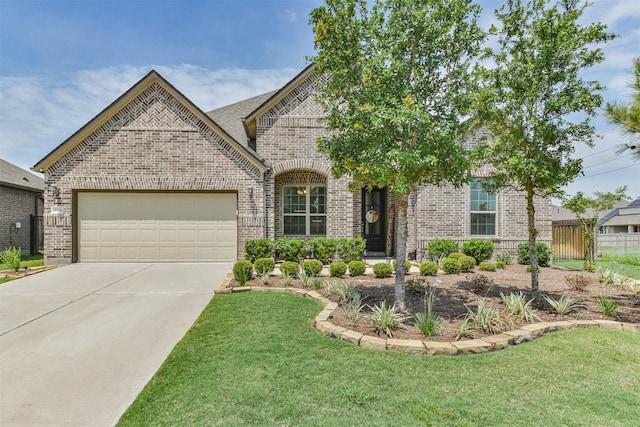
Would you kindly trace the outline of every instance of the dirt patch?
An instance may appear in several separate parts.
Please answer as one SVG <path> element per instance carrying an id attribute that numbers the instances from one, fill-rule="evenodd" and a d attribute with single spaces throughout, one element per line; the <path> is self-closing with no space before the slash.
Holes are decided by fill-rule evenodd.
<path id="1" fill-rule="evenodd" d="M 22 268 L 18 271 L 8 270 L 0 270 L 0 277 L 10 277 L 16 279 L 35 274 L 55 268 L 59 267 L 59 265 L 50 265 L 48 266 L 43 266 L 26 268 Z"/>
<path id="2" fill-rule="evenodd" d="M 486 302 L 495 305 L 503 312 L 504 306 L 499 295 L 522 292 L 528 300 L 532 298 L 531 285 L 531 275 L 526 270 L 526 266 L 515 264 L 494 272 L 484 272 L 476 270 L 472 273 L 464 273 L 453 275 L 445 275 L 441 273 L 434 277 L 427 277 L 429 283 L 438 283 L 432 311 L 442 319 L 442 327 L 438 333 L 428 339 L 436 341 L 454 341 L 458 335 L 461 322 L 470 309 L 475 311 L 478 298 L 485 298 Z M 540 321 L 579 320 L 590 320 L 603 319 L 634 323 L 640 323 L 640 294 L 635 293 L 627 287 L 600 284 L 597 274 L 551 267 L 541 269 L 540 278 L 540 292 L 557 300 L 563 295 L 569 295 L 576 299 L 580 307 L 572 313 L 562 316 L 553 313 L 550 306 L 545 301 L 532 303 Z M 371 275 L 355 277 L 347 277 L 335 280 L 351 284 L 369 306 L 378 305 L 384 300 L 389 307 L 394 304 L 394 288 L 395 278 L 378 279 Z M 362 318 L 355 324 L 345 316 L 343 310 L 339 307 L 330 321 L 335 324 L 364 334 L 376 336 L 375 331 L 366 318 Z M 406 315 L 411 316 L 425 310 L 424 292 L 411 290 L 412 286 L 406 286 Z M 402 339 L 424 339 L 424 335 L 413 323 L 413 318 L 404 322 L 402 328 L 395 332 L 392 337 Z M 603 294 L 610 295 L 619 306 L 614 316 L 606 316 L 600 312 L 595 302 Z M 491 284 L 482 287 L 473 281 L 473 274 L 483 274 Z M 509 321 L 502 325 L 502 331 L 516 329 L 525 323 L 521 321 Z M 269 287 L 282 287 L 281 277 L 273 275 L 269 281 Z M 570 283 L 576 275 L 585 286 L 584 290 L 578 290 Z M 476 328 L 468 338 L 479 338 L 490 334 Z M 254 278 L 246 286 L 263 286 L 259 278 Z M 294 279 L 290 287 L 303 288 L 300 280 Z M 415 273 L 407 276 L 407 281 L 420 277 Z M 334 280 L 324 276 L 323 280 Z M 233 285 L 238 286 L 237 282 L 233 281 Z"/>

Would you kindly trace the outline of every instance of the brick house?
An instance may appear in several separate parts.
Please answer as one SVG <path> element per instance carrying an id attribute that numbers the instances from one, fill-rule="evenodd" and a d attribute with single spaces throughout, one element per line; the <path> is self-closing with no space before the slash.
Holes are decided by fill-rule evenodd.
<path id="1" fill-rule="evenodd" d="M 45 255 L 47 263 L 86 261 L 230 261 L 242 258 L 246 239 L 289 236 L 366 237 L 368 255 L 391 254 L 394 244 L 395 198 L 384 189 L 349 192 L 349 178 L 332 178 L 329 161 L 316 150 L 316 139 L 326 132 L 316 119 L 322 114 L 314 98 L 317 77 L 310 66 L 279 90 L 204 113 L 154 70 L 33 167 L 45 174 Z M 473 237 L 504 241 L 527 240 L 525 195 L 510 190 L 491 195 L 483 191 L 479 180 L 463 188 L 425 186 L 415 193 L 409 208 L 409 252 L 420 249 L 430 239 L 447 237 L 462 240 Z M 540 239 L 550 239 L 550 201 L 537 200 Z M 480 170 L 477 178 L 486 177 L 486 171 Z"/>
<path id="2" fill-rule="evenodd" d="M 8 247 L 16 247 L 21 249 L 24 255 L 37 253 L 41 246 L 42 242 L 41 228 L 38 221 L 42 218 L 44 201 L 43 197 L 44 185 L 43 179 L 18 167 L 0 158 L 0 251 Z"/>

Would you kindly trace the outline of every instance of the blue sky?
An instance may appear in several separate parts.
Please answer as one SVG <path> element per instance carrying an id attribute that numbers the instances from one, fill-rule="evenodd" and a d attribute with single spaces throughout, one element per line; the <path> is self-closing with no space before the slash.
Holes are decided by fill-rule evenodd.
<path id="1" fill-rule="evenodd" d="M 319 0 L 69 0 L 0 0 L 0 157 L 27 170 L 87 122 L 152 69 L 156 69 L 200 108 L 206 111 L 280 87 L 307 65 L 306 56 L 313 54 L 312 32 L 308 22 L 309 11 L 323 3 Z M 601 21 L 620 37 L 604 46 L 607 56 L 605 62 L 584 73 L 586 78 L 599 80 L 607 86 L 605 101 L 629 100 L 630 69 L 633 57 L 640 57 L 640 8 L 635 0 L 596 0 L 585 16 L 585 21 Z M 566 188 L 568 192 L 610 191 L 626 183 L 631 197 L 640 197 L 640 162 L 615 155 L 615 146 L 625 140 L 617 128 L 598 118 L 594 123 L 602 138 L 593 149 L 578 145 L 576 155 L 584 158 L 585 175 Z M 481 0 L 484 11 L 481 22 L 486 28 L 494 20 L 493 11 L 502 1 Z"/>

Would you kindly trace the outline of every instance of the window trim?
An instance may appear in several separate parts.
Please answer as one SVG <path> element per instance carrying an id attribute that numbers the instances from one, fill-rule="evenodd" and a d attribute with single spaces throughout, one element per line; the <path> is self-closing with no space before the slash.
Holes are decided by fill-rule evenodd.
<path id="1" fill-rule="evenodd" d="M 286 184 L 282 186 L 282 235 L 286 237 L 294 237 L 298 236 L 309 237 L 322 237 L 327 235 L 326 231 L 327 215 L 327 184 L 322 184 L 301 183 L 299 184 Z M 286 188 L 290 188 L 293 187 L 305 187 L 305 213 L 285 213 L 286 209 Z M 311 187 L 323 188 L 325 200 L 324 209 L 325 213 L 311 213 Z M 286 234 L 285 217 L 302 217 L 303 215 L 305 219 L 305 234 Z M 323 234 L 311 234 L 311 217 L 317 217 L 319 216 L 325 218 L 324 227 L 325 229 Z"/>
<path id="2" fill-rule="evenodd" d="M 484 236 L 493 237 L 497 236 L 497 215 L 498 205 L 497 194 L 493 194 L 486 192 L 483 187 L 482 190 L 484 193 L 494 197 L 494 210 L 486 210 L 482 211 L 478 210 L 472 210 L 471 207 L 473 203 L 473 191 L 472 186 L 474 182 L 478 182 L 482 188 L 482 181 L 490 178 L 484 178 L 474 177 L 472 181 L 469 186 L 469 203 L 470 201 L 469 210 L 469 236 Z M 485 214 L 493 215 L 493 226 L 494 232 L 491 234 L 485 234 L 473 233 L 473 229 L 474 225 L 471 221 L 471 219 L 474 214 Z"/>

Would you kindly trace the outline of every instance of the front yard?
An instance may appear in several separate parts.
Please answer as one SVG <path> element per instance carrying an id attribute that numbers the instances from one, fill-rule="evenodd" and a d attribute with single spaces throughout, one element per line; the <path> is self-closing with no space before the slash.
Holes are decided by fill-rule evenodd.
<path id="1" fill-rule="evenodd" d="M 362 349 L 342 341 L 324 336 L 313 328 L 312 321 L 321 308 L 317 303 L 290 293 L 248 292 L 216 296 L 191 330 L 177 346 L 161 368 L 121 419 L 119 425 L 451 425 L 459 426 L 518 425 L 632 426 L 640 417 L 640 333 L 582 328 L 552 333 L 534 341 L 493 353 L 458 357 L 411 355 Z"/>

